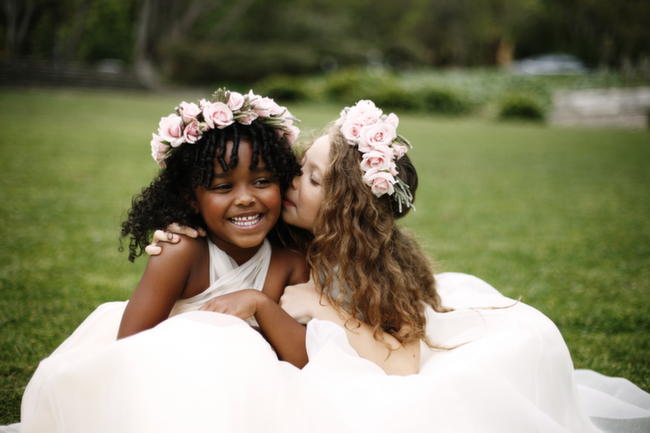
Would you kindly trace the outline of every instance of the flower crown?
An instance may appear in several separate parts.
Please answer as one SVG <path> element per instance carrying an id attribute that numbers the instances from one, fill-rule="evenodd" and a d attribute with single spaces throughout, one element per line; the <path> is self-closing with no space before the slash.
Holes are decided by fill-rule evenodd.
<path id="1" fill-rule="evenodd" d="M 278 137 L 285 137 L 291 146 L 301 132 L 293 123 L 300 120 L 291 115 L 287 108 L 279 105 L 273 99 L 254 94 L 251 89 L 247 95 L 221 88 L 213 93 L 211 100 L 201 99 L 198 104 L 194 103 L 183 102 L 175 109 L 175 113 L 161 118 L 157 133 L 153 133 L 151 143 L 152 157 L 162 167 L 166 166 L 164 161 L 170 154 L 171 150 L 185 143 L 194 143 L 202 137 L 203 132 L 213 129 L 223 129 L 235 122 L 245 125 L 249 125 L 256 119 L 262 123 L 275 129 Z"/>
<path id="2" fill-rule="evenodd" d="M 340 117 L 336 122 L 343 136 L 351 146 L 357 146 L 362 155 L 360 166 L 364 173 L 363 178 L 364 183 L 368 185 L 375 196 L 380 197 L 386 194 L 391 195 L 398 204 L 400 214 L 403 207 L 409 208 L 413 207 L 413 196 L 408 185 L 399 178 L 396 163 L 412 146 L 405 138 L 397 134 L 396 130 L 400 119 L 393 113 L 386 115 L 370 100 L 361 100 L 351 107 L 345 107 L 341 112 Z"/>

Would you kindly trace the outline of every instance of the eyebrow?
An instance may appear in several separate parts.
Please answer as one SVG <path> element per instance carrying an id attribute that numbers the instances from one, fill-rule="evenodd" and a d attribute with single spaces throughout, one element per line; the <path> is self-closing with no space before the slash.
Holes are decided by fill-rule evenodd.
<path id="1" fill-rule="evenodd" d="M 322 167 L 318 165 L 311 161 L 308 162 L 308 163 L 303 166 L 306 168 L 315 168 L 318 172 L 322 172 L 324 171 Z"/>

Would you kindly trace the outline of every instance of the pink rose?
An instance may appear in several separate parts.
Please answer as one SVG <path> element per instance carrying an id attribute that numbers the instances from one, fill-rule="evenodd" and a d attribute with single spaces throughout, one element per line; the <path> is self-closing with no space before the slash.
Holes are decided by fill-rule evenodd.
<path id="1" fill-rule="evenodd" d="M 164 141 L 167 141 L 172 147 L 176 147 L 183 143 L 184 140 L 183 135 L 183 119 L 179 116 L 175 114 L 171 114 L 166 117 L 160 118 L 158 134 Z"/>
<path id="2" fill-rule="evenodd" d="M 233 113 L 227 105 L 221 102 L 216 102 L 212 103 L 207 103 L 203 108 L 203 116 L 209 128 L 215 128 L 222 129 L 230 125 L 234 122 Z"/>
<path id="3" fill-rule="evenodd" d="M 385 194 L 392 195 L 394 192 L 394 183 L 396 182 L 394 178 L 390 173 L 383 171 L 379 171 L 375 169 L 371 169 L 364 174 L 363 179 L 366 184 L 371 187 L 371 191 L 376 197 L 380 197 Z"/>
<path id="4" fill-rule="evenodd" d="M 295 126 L 292 125 L 287 127 L 287 131 L 285 135 L 289 144 L 292 145 L 297 139 L 300 133 L 300 129 Z"/>
<path id="5" fill-rule="evenodd" d="M 364 126 L 361 130 L 359 146 L 359 151 L 366 152 L 380 146 L 389 146 L 396 137 L 396 131 L 394 127 L 387 123 L 381 122 L 370 125 Z"/>
<path id="6" fill-rule="evenodd" d="M 201 112 L 201 110 L 197 104 L 193 103 L 188 103 L 184 101 L 178 106 L 178 111 L 183 120 L 186 124 L 192 121 L 197 119 L 197 117 Z"/>
<path id="7" fill-rule="evenodd" d="M 268 117 L 271 115 L 272 111 L 277 104 L 270 98 L 265 97 L 256 100 L 252 106 L 253 110 L 261 117 Z"/>
<path id="8" fill-rule="evenodd" d="M 161 137 L 154 133 L 152 135 L 152 139 L 150 143 L 151 147 L 151 154 L 154 160 L 160 165 L 162 161 L 166 158 L 167 152 L 171 147 L 171 146 L 163 142 Z"/>
<path id="9" fill-rule="evenodd" d="M 349 107 L 346 107 L 341 110 L 339 118 L 336 120 L 335 125 L 341 127 L 347 119 L 347 115 L 349 111 Z"/>
<path id="10" fill-rule="evenodd" d="M 250 125 L 254 120 L 258 118 L 258 114 L 253 111 L 246 111 L 248 112 L 243 112 L 239 114 L 238 114 L 236 118 L 239 123 L 245 125 Z"/>
<path id="11" fill-rule="evenodd" d="M 385 122 L 386 122 L 393 126 L 396 130 L 399 124 L 399 120 L 398 116 L 393 113 L 391 113 L 386 117 Z"/>
<path id="12" fill-rule="evenodd" d="M 358 123 L 362 125 L 371 125 L 377 123 L 380 119 L 383 111 L 376 107 L 372 101 L 368 100 L 359 100 L 355 106 L 351 107 L 347 114 L 347 119 L 354 119 L 355 123 Z"/>
<path id="13" fill-rule="evenodd" d="M 352 146 L 360 139 L 361 131 L 363 126 L 360 124 L 350 120 L 347 120 L 341 128 L 341 132 L 345 139 L 349 141 Z"/>
<path id="14" fill-rule="evenodd" d="M 186 143 L 194 143 L 200 139 L 202 135 L 202 132 L 198 121 L 194 120 L 186 125 L 184 129 L 183 134 Z"/>
<path id="15" fill-rule="evenodd" d="M 393 162 L 393 150 L 385 146 L 382 146 L 382 148 L 369 151 L 363 154 L 361 164 L 361 168 L 365 171 L 373 169 L 382 170 L 386 170 L 395 175 L 397 174 L 395 166 Z"/>
<path id="16" fill-rule="evenodd" d="M 233 111 L 238 110 L 243 106 L 244 100 L 244 96 L 238 92 L 230 91 L 229 96 L 227 104 L 229 108 Z"/>

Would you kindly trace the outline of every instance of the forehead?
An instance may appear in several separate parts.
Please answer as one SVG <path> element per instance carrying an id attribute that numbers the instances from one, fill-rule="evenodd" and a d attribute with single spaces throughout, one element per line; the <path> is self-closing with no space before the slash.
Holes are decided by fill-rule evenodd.
<path id="1" fill-rule="evenodd" d="M 237 152 L 237 165 L 233 168 L 243 167 L 247 168 L 250 167 L 253 159 L 253 146 L 251 141 L 246 137 L 240 137 Z M 216 173 L 223 173 L 224 171 L 219 161 L 218 155 L 222 155 L 223 159 L 229 165 L 232 158 L 232 152 L 234 144 L 232 140 L 229 140 L 224 143 L 224 148 L 223 153 L 220 152 L 220 145 L 215 149 L 214 168 Z M 258 158 L 255 168 L 262 169 L 266 167 L 266 163 L 260 150 L 258 148 Z M 234 170 L 231 167 L 228 171 Z"/>
<path id="2" fill-rule="evenodd" d="M 312 164 L 325 171 L 329 164 L 330 156 L 329 157 L 330 149 L 330 140 L 328 135 L 323 135 L 317 139 L 307 151 L 305 154 L 305 164 Z"/>

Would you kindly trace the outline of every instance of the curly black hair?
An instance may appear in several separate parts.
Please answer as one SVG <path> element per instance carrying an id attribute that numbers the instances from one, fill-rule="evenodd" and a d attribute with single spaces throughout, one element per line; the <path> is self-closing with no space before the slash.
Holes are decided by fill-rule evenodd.
<path id="1" fill-rule="evenodd" d="M 251 169 L 256 168 L 261 158 L 267 168 L 279 182 L 282 193 L 286 191 L 293 177 L 300 174 L 300 166 L 286 138 L 277 136 L 275 129 L 255 120 L 248 126 L 236 122 L 225 128 L 206 131 L 196 143 L 190 144 L 186 143 L 174 149 L 165 161 L 166 165 L 148 187 L 134 197 L 127 218 L 121 225 L 121 238 L 129 237 L 129 260 L 133 261 L 144 252 L 154 230 L 163 229 L 173 222 L 195 228 L 207 228 L 203 218 L 189 204 L 194 197 L 194 189 L 200 186 L 209 187 L 214 175 L 215 158 L 225 172 L 238 166 L 238 149 L 242 138 L 248 139 L 252 145 L 252 156 Z M 277 244 L 286 244 L 286 240 L 291 239 L 289 227 L 280 219 L 268 236 L 271 242 Z M 226 144 L 229 140 L 233 143 L 229 160 L 226 163 Z"/>

